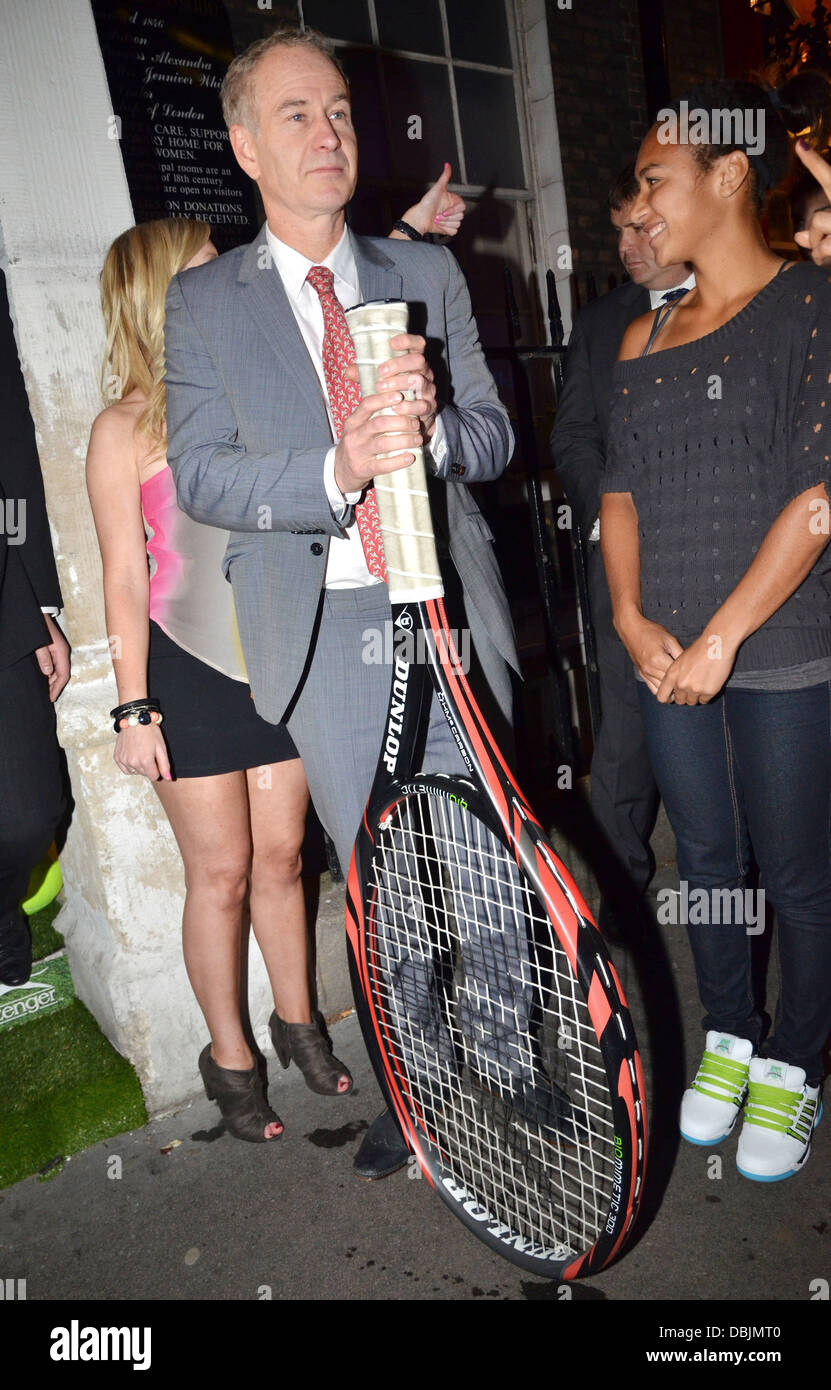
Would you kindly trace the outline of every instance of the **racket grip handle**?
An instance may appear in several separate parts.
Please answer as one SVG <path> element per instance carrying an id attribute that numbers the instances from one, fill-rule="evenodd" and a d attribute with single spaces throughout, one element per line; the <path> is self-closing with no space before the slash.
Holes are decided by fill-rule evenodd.
<path id="1" fill-rule="evenodd" d="M 418 447 L 412 464 L 393 472 L 378 475 L 374 481 L 388 576 L 390 602 L 420 601 L 443 596 L 443 592 L 431 516 L 423 449 Z M 378 367 L 397 354 L 390 347 L 390 338 L 408 331 L 408 307 L 405 301 L 371 301 L 346 311 L 346 318 L 354 344 L 362 398 L 376 393 Z M 390 406 L 376 413 L 396 415 Z M 415 393 L 408 390 L 406 399 L 415 399 Z M 392 452 L 378 457 L 394 457 Z"/>

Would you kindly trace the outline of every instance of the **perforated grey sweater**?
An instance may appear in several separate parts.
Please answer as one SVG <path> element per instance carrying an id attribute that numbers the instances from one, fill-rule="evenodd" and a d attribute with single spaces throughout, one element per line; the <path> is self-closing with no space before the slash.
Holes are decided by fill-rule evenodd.
<path id="1" fill-rule="evenodd" d="M 631 492 L 638 513 L 643 615 L 665 626 L 685 647 L 698 635 L 747 570 L 773 521 L 794 497 L 831 477 L 831 274 L 812 265 L 799 264 L 775 277 L 736 315 L 717 330 L 693 342 L 615 364 L 607 461 L 601 485 L 603 492 Z M 801 586 L 739 649 L 735 673 L 792 667 L 831 656 L 831 548 L 827 548 Z M 811 525 L 828 527 L 828 513 L 818 507 Z"/>

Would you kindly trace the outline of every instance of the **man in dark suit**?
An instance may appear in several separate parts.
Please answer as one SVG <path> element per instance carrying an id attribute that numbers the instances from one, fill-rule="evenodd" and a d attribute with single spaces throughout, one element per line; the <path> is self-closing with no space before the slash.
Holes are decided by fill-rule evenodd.
<path id="1" fill-rule="evenodd" d="M 3 445 L 0 451 L 0 983 L 13 986 L 25 983 L 31 972 L 31 941 L 28 924 L 20 906 L 32 869 L 51 844 L 65 805 L 61 752 L 57 741 L 54 703 L 69 678 L 69 645 L 54 620 L 62 601 L 49 530 L 39 458 L 9 310 L 5 279 L 0 273 L 0 388 L 2 392 Z"/>
<path id="2" fill-rule="evenodd" d="M 624 331 L 633 320 L 664 302 L 667 292 L 691 288 L 695 280 L 687 264 L 658 267 L 643 229 L 629 218 L 638 189 L 632 164 L 624 169 L 609 194 L 611 221 L 617 233 L 619 255 L 630 281 L 586 306 L 577 317 L 569 341 L 565 382 L 550 443 L 556 467 L 577 524 L 587 541 L 587 572 L 592 620 L 596 637 L 602 716 L 591 765 L 591 807 L 610 849 L 600 924 L 610 938 L 621 939 L 623 916 L 629 912 L 632 889 L 642 896 L 654 872 L 654 859 L 649 844 L 659 800 L 646 749 L 632 664 L 613 627 L 611 603 L 599 542 L 600 478 L 606 454 L 612 372 Z"/>

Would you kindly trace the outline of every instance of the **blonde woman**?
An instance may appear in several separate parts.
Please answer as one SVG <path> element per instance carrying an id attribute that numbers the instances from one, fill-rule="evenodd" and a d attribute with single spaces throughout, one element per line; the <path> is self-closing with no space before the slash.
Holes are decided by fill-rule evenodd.
<path id="1" fill-rule="evenodd" d="M 319 1016 L 312 1014 L 300 855 L 309 797 L 302 765 L 286 728 L 263 721 L 254 708 L 245 676 L 230 587 L 221 569 L 226 533 L 196 523 L 179 510 L 166 455 L 163 322 L 165 293 L 171 276 L 217 256 L 206 222 L 172 219 L 132 227 L 110 246 L 100 278 L 107 334 L 103 392 L 110 402 L 93 423 L 87 459 L 87 482 L 103 564 L 105 609 L 119 699 L 114 715 L 116 765 L 124 772 L 149 778 L 170 822 L 184 862 L 186 886 L 182 946 L 188 975 L 211 1036 L 198 1061 L 207 1096 L 217 1101 L 228 1131 L 238 1139 L 260 1143 L 280 1137 L 283 1123 L 268 1104 L 265 1076 L 247 1043 L 240 1012 L 240 946 L 247 911 L 265 962 L 275 1001 L 269 1030 L 283 1068 L 295 1060 L 311 1090 L 340 1096 L 352 1090 L 351 1073 L 332 1053 Z M 449 164 L 440 178 L 404 217 L 405 231 L 456 233 L 465 211 L 460 197 L 448 193 Z"/>

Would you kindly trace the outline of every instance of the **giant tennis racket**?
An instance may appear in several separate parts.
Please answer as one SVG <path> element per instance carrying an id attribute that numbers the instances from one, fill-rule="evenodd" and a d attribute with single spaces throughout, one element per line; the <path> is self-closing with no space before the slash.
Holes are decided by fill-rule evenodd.
<path id="1" fill-rule="evenodd" d="M 620 1251 L 635 1218 L 644 1175 L 646 1132 L 643 1076 L 631 1020 L 614 967 L 576 885 L 550 846 L 476 706 L 446 618 L 421 454 L 412 466 L 375 481 L 392 606 L 394 664 L 391 696 L 380 759 L 348 874 L 346 921 L 351 973 L 361 1028 L 381 1086 L 424 1175 L 461 1220 L 493 1249 L 524 1268 L 553 1279 L 598 1272 Z M 374 392 L 377 366 L 392 355 L 388 340 L 407 329 L 407 304 L 378 300 L 347 312 L 364 396 Z M 414 775 L 413 756 L 434 689 L 466 766 L 467 777 L 443 775 L 441 768 Z"/>

